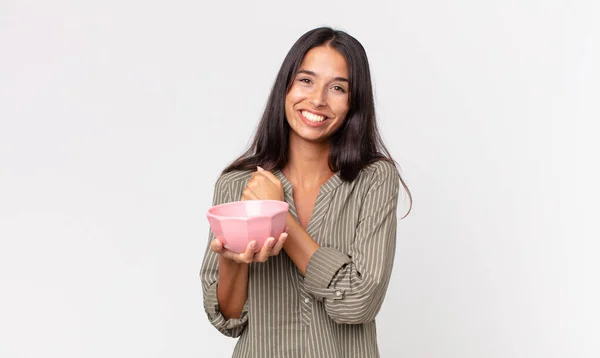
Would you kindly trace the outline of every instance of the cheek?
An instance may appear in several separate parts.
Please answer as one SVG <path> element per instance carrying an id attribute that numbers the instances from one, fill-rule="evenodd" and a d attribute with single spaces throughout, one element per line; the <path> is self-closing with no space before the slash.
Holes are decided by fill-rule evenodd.
<path id="1" fill-rule="evenodd" d="M 342 118 L 345 118 L 349 110 L 349 106 L 347 100 L 348 99 L 341 99 L 335 103 L 333 108 L 331 108 L 335 111 L 336 115 Z"/>
<path id="2" fill-rule="evenodd" d="M 293 106 L 299 101 L 299 96 L 297 92 L 293 87 L 288 94 L 287 94 L 285 99 L 286 111 L 289 110 L 293 110 Z"/>
<path id="3" fill-rule="evenodd" d="M 302 100 L 303 96 L 303 92 L 298 86 L 294 86 L 290 89 L 289 93 L 286 96 L 286 102 L 292 103 L 293 104 L 297 103 Z"/>
<path id="4" fill-rule="evenodd" d="M 290 96 L 288 94 L 285 99 L 285 110 L 289 115 L 289 111 L 293 110 L 293 102 Z"/>

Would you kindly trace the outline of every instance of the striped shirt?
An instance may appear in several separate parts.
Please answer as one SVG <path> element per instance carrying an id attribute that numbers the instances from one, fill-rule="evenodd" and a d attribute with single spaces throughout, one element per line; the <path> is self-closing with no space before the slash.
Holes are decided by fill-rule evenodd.
<path id="1" fill-rule="evenodd" d="M 287 358 L 315 357 L 334 358 L 363 357 L 379 357 L 377 343 L 375 318 L 383 302 L 391 274 L 395 251 L 399 181 L 398 172 L 391 162 L 379 161 L 364 168 L 353 182 L 344 182 L 337 173 L 321 186 L 306 232 L 322 246 L 311 256 L 304 278 L 284 250 L 264 263 L 249 264 L 248 297 L 239 319 L 227 319 L 220 313 L 216 291 L 218 283 L 218 256 L 207 246 L 200 274 L 203 290 L 205 310 L 211 323 L 226 336 L 239 337 L 232 357 Z M 215 183 L 214 205 L 239 200 L 251 174 L 248 170 L 223 174 Z M 291 214 L 297 220 L 292 186 L 279 169 L 272 172 L 282 183 Z M 209 244 L 214 238 L 212 231 L 209 235 Z"/>

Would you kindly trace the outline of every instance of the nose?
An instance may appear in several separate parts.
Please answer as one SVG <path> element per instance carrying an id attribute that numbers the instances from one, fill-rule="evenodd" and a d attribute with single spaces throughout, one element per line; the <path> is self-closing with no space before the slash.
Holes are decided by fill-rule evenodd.
<path id="1" fill-rule="evenodd" d="M 323 107 L 327 105 L 326 96 L 326 90 L 323 88 L 315 88 L 315 89 L 312 93 L 310 99 L 309 97 L 309 102 L 314 108 Z"/>

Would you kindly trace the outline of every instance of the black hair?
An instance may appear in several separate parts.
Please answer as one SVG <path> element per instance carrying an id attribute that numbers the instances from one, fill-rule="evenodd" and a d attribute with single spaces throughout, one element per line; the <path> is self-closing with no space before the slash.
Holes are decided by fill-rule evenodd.
<path id="1" fill-rule="evenodd" d="M 255 170 L 258 165 L 267 170 L 276 168 L 283 169 L 288 162 L 290 129 L 285 112 L 285 98 L 290 89 L 302 61 L 307 52 L 313 48 L 324 45 L 334 49 L 343 55 L 347 63 L 349 74 L 349 110 L 341 127 L 330 138 L 329 166 L 332 171 L 339 172 L 341 179 L 345 181 L 353 181 L 364 167 L 380 160 L 388 161 L 397 165 L 386 148 L 377 127 L 371 76 L 366 52 L 360 42 L 345 32 L 327 27 L 320 27 L 307 32 L 296 41 L 284 59 L 276 78 L 250 148 L 223 171 L 225 173 L 237 170 Z M 412 196 L 401 176 L 400 181 L 407 192 L 412 203 Z"/>

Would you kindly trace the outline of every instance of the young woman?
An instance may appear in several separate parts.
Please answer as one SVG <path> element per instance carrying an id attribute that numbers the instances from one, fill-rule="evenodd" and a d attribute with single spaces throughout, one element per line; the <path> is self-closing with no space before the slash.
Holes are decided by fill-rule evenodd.
<path id="1" fill-rule="evenodd" d="M 401 184 L 411 196 L 378 134 L 368 59 L 362 45 L 347 33 L 329 28 L 316 28 L 299 38 L 287 55 L 278 74 L 250 149 L 225 169 L 215 185 L 214 205 L 240 200 L 284 200 L 290 204 L 286 232 L 278 238 L 270 238 L 260 251 L 251 242 L 244 253 L 238 254 L 227 251 L 220 240 L 211 234 L 200 274 L 203 286 L 204 306 L 210 322 L 225 335 L 239 337 L 233 357 L 324 357 L 328 358 L 378 357 L 375 318 L 383 302 L 391 274 L 395 250 L 398 194 Z"/>

